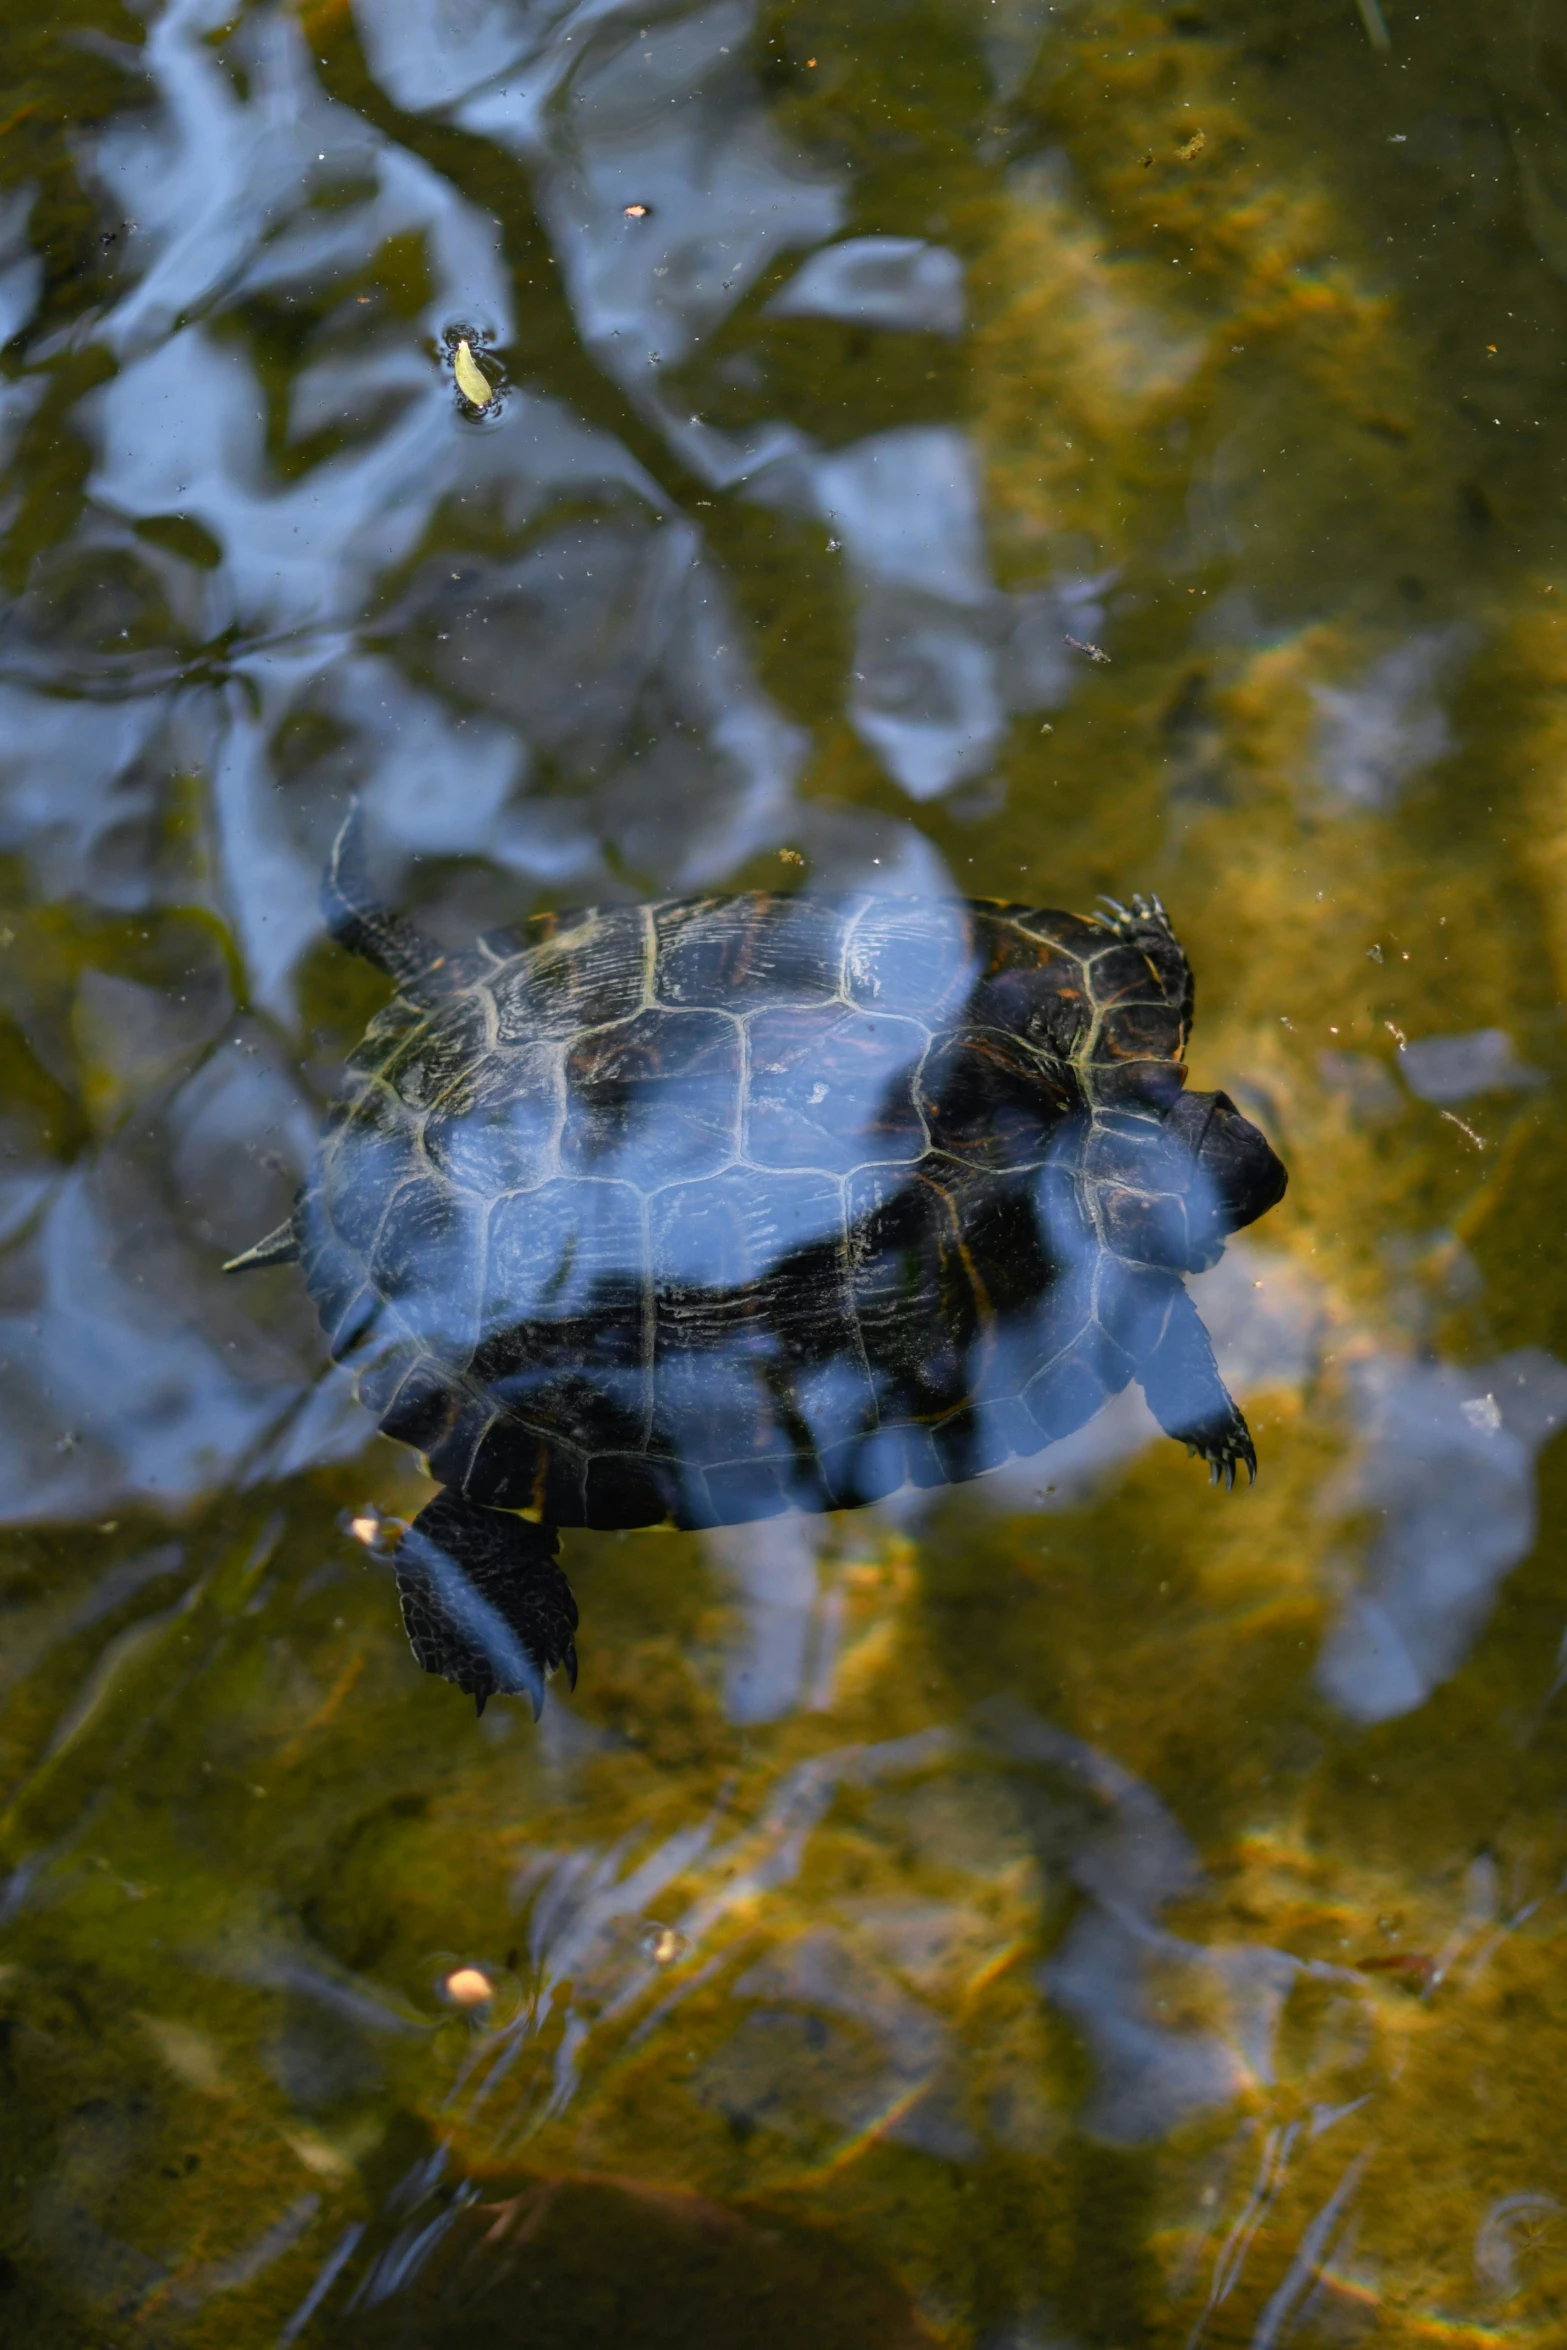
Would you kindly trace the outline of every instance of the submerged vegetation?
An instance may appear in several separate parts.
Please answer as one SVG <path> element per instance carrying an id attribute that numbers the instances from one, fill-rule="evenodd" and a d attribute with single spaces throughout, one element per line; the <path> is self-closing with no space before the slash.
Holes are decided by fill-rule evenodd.
<path id="1" fill-rule="evenodd" d="M 819 2340 L 985 2345 L 1558 2340 L 1567 2292 L 1567 2200 L 1557 2126 L 1567 1758 L 1562 1551 L 1567 1295 L 1560 1227 L 1567 870 L 1562 373 L 1566 53 L 1524 0 L 1469 15 L 1312 6 L 897 7 L 426 19 L 386 1 L 134 15 L 84 1 L 8 24 L 0 777 L 5 1507 L 1 2006 L 10 2189 L 0 2227 L 0 2337 L 64 2345 Z M 313 882 L 349 789 L 362 788 L 387 876 L 447 938 L 543 907 L 711 885 L 936 885 L 1068 906 L 1158 889 L 1198 975 L 1194 1084 L 1225 1086 L 1289 1161 L 1288 1200 L 1197 1287 L 1258 1440 L 1259 1484 L 1227 1501 L 1129 1409 L 975 1492 L 754 1534 L 576 1537 L 592 1660 L 576 1698 L 474 1720 L 411 1664 L 369 1527 L 430 1492 L 335 1384 L 297 1288 L 217 1268 L 285 1212 L 335 1074 L 385 990 L 316 931 Z"/>

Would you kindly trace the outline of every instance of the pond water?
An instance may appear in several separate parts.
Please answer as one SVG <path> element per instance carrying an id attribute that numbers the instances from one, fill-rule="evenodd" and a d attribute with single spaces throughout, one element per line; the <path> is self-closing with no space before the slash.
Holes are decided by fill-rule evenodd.
<path id="1" fill-rule="evenodd" d="M 1567 966 L 1567 32 L 1540 0 L 1167 0 L 798 0 L 348 0 L 10 4 L 0 165 L 0 495 L 1 1617 L 0 2340 L 21 2345 L 945 2343 L 982 2350 L 1560 2341 L 1567 2312 L 1567 1807 L 1567 1285 L 1562 1216 Z M 411 1659 L 378 1531 L 433 1490 L 334 1369 L 298 1272 L 219 1270 L 287 1214 L 343 1063 L 390 984 L 324 936 L 317 882 L 355 794 L 380 887 L 447 943 L 535 913 L 728 887 L 980 895 L 1071 908 L 1157 890 L 1197 973 L 1193 1085 L 1226 1087 L 1289 1163 L 1286 1201 L 1191 1284 L 1261 1458 L 1256 1487 L 1216 1493 L 1130 1390 L 1055 1448 L 956 1489 L 704 1533 L 573 1533 L 581 1682 L 482 1715 Z"/>

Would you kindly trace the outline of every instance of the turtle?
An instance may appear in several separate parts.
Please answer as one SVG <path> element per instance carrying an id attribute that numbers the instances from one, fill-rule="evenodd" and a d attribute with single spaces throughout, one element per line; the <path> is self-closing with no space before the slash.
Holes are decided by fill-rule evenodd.
<path id="1" fill-rule="evenodd" d="M 418 1662 L 474 1697 L 525 1694 L 537 1720 L 550 1675 L 576 1676 L 577 1607 L 559 1560 L 559 1529 L 715 1528 L 789 1511 L 831 1512 L 965 1480 L 1070 1435 L 1135 1379 L 1161 1427 L 1230 1487 L 1257 1456 L 1184 1281 L 1284 1195 L 1286 1169 L 1227 1093 L 1186 1090 L 1193 975 L 1161 902 L 1143 895 L 1084 916 L 1000 900 L 815 892 L 711 894 L 547 913 L 447 951 L 372 893 L 356 809 L 337 835 L 321 890 L 328 932 L 396 982 L 356 1050 L 289 1219 L 225 1270 L 300 1263 L 329 1340 L 383 1433 L 415 1449 L 438 1487 L 392 1554 L 405 1626 Z"/>

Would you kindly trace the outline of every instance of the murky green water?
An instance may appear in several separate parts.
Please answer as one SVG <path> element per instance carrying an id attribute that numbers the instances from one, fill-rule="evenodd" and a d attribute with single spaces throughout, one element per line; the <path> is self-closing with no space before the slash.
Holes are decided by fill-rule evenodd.
<path id="1" fill-rule="evenodd" d="M 131 11 L 76 1 L 9 15 L 0 163 L 4 613 L 0 623 L 4 1847 L 0 2339 L 24 2345 L 949 2343 L 992 2350 L 1560 2339 L 1567 2303 L 1563 1495 L 1567 656 L 1562 388 L 1567 309 L 1567 30 L 1553 6 L 869 4 L 855 11 L 390 0 Z M 1259 1439 L 1260 1483 L 1228 1500 L 1126 1398 L 1054 1452 L 953 1495 L 706 1536 L 575 1535 L 581 1687 L 483 1717 L 415 1668 L 357 1513 L 411 1514 L 430 1488 L 355 1406 L 296 1277 L 217 1270 L 286 1211 L 341 1063 L 386 986 L 321 936 L 316 878 L 356 790 L 386 890 L 447 939 L 536 910 L 729 884 L 973 891 L 1087 908 L 1097 891 L 1162 893 L 1198 972 L 1194 1082 L 1227 1085 L 1291 1164 L 1287 1202 L 1193 1286 Z M 499 393 L 464 406 L 450 372 L 459 338 Z"/>

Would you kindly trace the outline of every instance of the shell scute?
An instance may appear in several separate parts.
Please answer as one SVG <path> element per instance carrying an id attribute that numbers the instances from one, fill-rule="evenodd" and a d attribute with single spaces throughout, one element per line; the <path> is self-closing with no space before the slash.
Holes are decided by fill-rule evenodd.
<path id="1" fill-rule="evenodd" d="M 413 1005 L 405 998 L 398 996 L 393 998 L 372 1017 L 361 1040 L 347 1058 L 344 1069 L 349 1078 L 377 1073 L 396 1051 L 428 1018 L 427 1007 Z"/>
<path id="2" fill-rule="evenodd" d="M 321 1221 L 320 1208 L 324 1206 L 333 1236 L 363 1261 L 370 1255 L 391 1201 L 405 1184 L 426 1173 L 419 1155 L 417 1126 L 390 1092 L 379 1085 L 365 1089 L 350 1120 L 323 1148 L 326 1182 L 312 1191 L 304 1212 L 307 1229 Z"/>
<path id="3" fill-rule="evenodd" d="M 908 1482 L 924 1490 L 936 1489 L 951 1481 L 949 1472 L 936 1443 L 933 1429 L 920 1425 L 911 1425 L 899 1430 L 903 1455 L 904 1476 Z"/>
<path id="4" fill-rule="evenodd" d="M 647 1000 L 647 926 L 642 908 L 623 907 L 589 911 L 491 972 L 486 986 L 494 1007 L 499 1041 L 509 1044 L 546 1037 L 569 1039 L 583 1030 L 630 1018 Z"/>
<path id="5" fill-rule="evenodd" d="M 1022 1397 L 1042 1442 L 1056 1441 L 1086 1425 L 1125 1380 L 1107 1375 L 1101 1352 L 1088 1338 L 1056 1357 L 1029 1382 Z"/>
<path id="6" fill-rule="evenodd" d="M 1096 1063 L 1112 1060 L 1126 1062 L 1137 1060 L 1166 1063 L 1177 1062 L 1184 1042 L 1184 1026 L 1178 1009 L 1165 1003 L 1137 999 L 1120 1005 L 1103 1018 L 1094 1045 L 1093 1058 Z"/>
<path id="7" fill-rule="evenodd" d="M 716 1523 L 700 1480 L 713 1469 L 726 1466 L 737 1473 L 770 1460 L 776 1467 L 761 1479 L 764 1493 L 776 1482 L 778 1466 L 792 1464 L 798 1445 L 774 1371 L 773 1350 L 755 1314 L 749 1329 L 735 1328 L 719 1356 L 673 1321 L 661 1329 L 653 1448 L 681 1464 L 682 1512 L 695 1512 L 693 1523 Z"/>
<path id="8" fill-rule="evenodd" d="M 507 1332 L 527 1331 L 526 1345 L 562 1353 L 593 1346 L 612 1345 L 615 1360 L 639 1360 L 645 1341 L 643 1326 L 648 1287 L 642 1196 L 630 1185 L 619 1182 L 566 1178 L 497 1201 L 490 1214 L 487 1251 L 479 1251 L 484 1263 L 482 1347 L 493 1348 Z"/>
<path id="9" fill-rule="evenodd" d="M 360 1366 L 358 1373 L 358 1393 L 360 1402 L 380 1421 L 421 1357 L 418 1342 L 399 1337 L 375 1352 L 374 1357 Z"/>
<path id="10" fill-rule="evenodd" d="M 542 1438 L 506 1416 L 493 1416 L 477 1434 L 465 1459 L 464 1489 L 470 1497 L 500 1507 L 537 1511 L 547 1523 L 583 1522 L 587 1456 L 577 1444 Z"/>
<path id="11" fill-rule="evenodd" d="M 1097 918 L 1078 916 L 1062 909 L 1008 909 L 1015 925 L 1057 956 L 1067 957 L 1082 963 L 1102 950 L 1109 935 L 1106 925 Z"/>
<path id="12" fill-rule="evenodd" d="M 889 898 L 867 900 L 860 909 L 845 912 L 844 991 L 852 1003 L 865 1009 L 901 1015 L 931 1026 L 956 1015 L 974 983 L 980 960 L 973 909 L 965 901 Z"/>
<path id="13" fill-rule="evenodd" d="M 479 1437 L 466 1466 L 463 1489 L 470 1498 L 496 1508 L 527 1509 L 537 1505 L 547 1469 L 547 1448 L 542 1438 L 508 1414 L 493 1416 Z"/>
<path id="14" fill-rule="evenodd" d="M 844 1446 L 860 1446 L 876 1433 L 880 1416 L 876 1386 L 860 1353 L 858 1327 L 851 1325 L 840 1342 L 814 1360 L 793 1366 L 792 1397 L 798 1418 L 808 1432 L 813 1455 L 824 1464 L 829 1458 L 848 1462 Z"/>
<path id="15" fill-rule="evenodd" d="M 784 1170 L 810 1167 L 841 1172 L 868 1161 L 914 1162 L 927 1144 L 914 1092 L 919 1064 L 929 1042 L 927 1029 L 913 1020 L 834 1004 L 817 1008 L 767 1010 L 747 1021 L 751 1080 L 744 1127 L 744 1155 L 757 1166 Z"/>
<path id="16" fill-rule="evenodd" d="M 1127 943 L 1114 943 L 1094 957 L 1088 969 L 1092 996 L 1102 1013 L 1134 1001 L 1164 1006 L 1169 1000 L 1162 977 L 1141 947 Z"/>
<path id="17" fill-rule="evenodd" d="M 410 1109 L 424 1109 L 450 1095 L 458 1108 L 466 1102 L 475 1072 L 482 1067 L 490 1038 L 488 1004 L 478 993 L 465 993 L 445 999 L 392 1047 L 380 1064 L 377 1075 Z"/>
<path id="18" fill-rule="evenodd" d="M 1076 956 L 1062 953 L 1022 929 L 1018 922 L 994 919 L 981 926 L 986 960 L 962 1012 L 964 1024 L 1026 1039 L 1038 1049 L 1068 1060 L 1074 1054 L 1092 1018 L 1083 963 Z"/>
<path id="19" fill-rule="evenodd" d="M 659 1524 L 675 1515 L 680 1499 L 679 1479 L 669 1463 L 630 1450 L 597 1452 L 587 1460 L 585 1476 L 585 1523 L 604 1529 L 628 1529 Z"/>
<path id="20" fill-rule="evenodd" d="M 843 956 L 843 919 L 835 901 L 804 895 L 777 898 L 758 893 L 748 896 L 664 904 L 653 911 L 657 943 L 655 986 L 657 1000 L 664 1004 L 745 1011 L 762 1002 L 823 1003 L 840 993 Z"/>
<path id="21" fill-rule="evenodd" d="M 374 1289 L 403 1329 L 440 1357 L 457 1365 L 466 1361 L 478 1337 L 485 1258 L 485 1206 L 431 1175 L 407 1181 L 388 1202 L 369 1262 Z"/>
<path id="22" fill-rule="evenodd" d="M 430 1161 L 454 1183 L 488 1198 L 538 1185 L 556 1170 L 556 1146 L 565 1106 L 561 1048 L 546 1043 L 492 1051 L 475 1078 L 468 1107 L 459 1111 L 444 1104 L 428 1114 L 423 1127 L 423 1147 Z"/>
<path id="23" fill-rule="evenodd" d="M 702 1523 L 717 1526 L 778 1515 L 791 1506 L 811 1507 L 820 1505 L 798 1492 L 792 1463 L 771 1458 L 754 1461 L 714 1463 L 706 1468 L 701 1481 L 707 1495 Z"/>
<path id="24" fill-rule="evenodd" d="M 566 1058 L 567 1104 L 560 1146 L 561 1164 L 570 1172 L 615 1173 L 647 1189 L 721 1168 L 734 1157 L 739 1139 L 742 1073 L 742 1040 L 737 1022 L 726 1013 L 653 1009 L 577 1039 Z"/>
<path id="25" fill-rule="evenodd" d="M 841 1184 L 835 1177 L 817 1172 L 767 1173 L 737 1165 L 709 1179 L 668 1188 L 651 1203 L 649 1222 L 653 1283 L 661 1300 L 697 1300 L 684 1310 L 700 1311 L 700 1301 L 713 1300 L 717 1311 L 729 1293 L 779 1278 L 802 1255 L 825 1246 L 835 1251 L 842 1240 L 845 1210 Z"/>
<path id="26" fill-rule="evenodd" d="M 422 1356 L 407 1374 L 381 1412 L 380 1425 L 382 1432 L 424 1455 L 441 1446 L 461 1413 L 462 1403 L 444 1366 Z"/>
<path id="27" fill-rule="evenodd" d="M 1023 1041 L 992 1029 L 962 1029 L 936 1039 L 919 1073 L 918 1102 L 930 1134 L 931 1146 L 969 1164 L 1002 1171 L 1040 1164 L 1059 1123 L 1076 1106 L 1077 1090 L 1065 1066 L 1030 1049 Z"/>
<path id="28" fill-rule="evenodd" d="M 861 1169 L 848 1182 L 852 1240 L 847 1255 L 848 1291 L 868 1368 L 876 1387 L 882 1416 L 928 1417 L 955 1408 L 965 1398 L 967 1355 L 987 1305 L 963 1239 L 954 1194 L 926 1174 L 900 1180 L 891 1171 Z"/>

